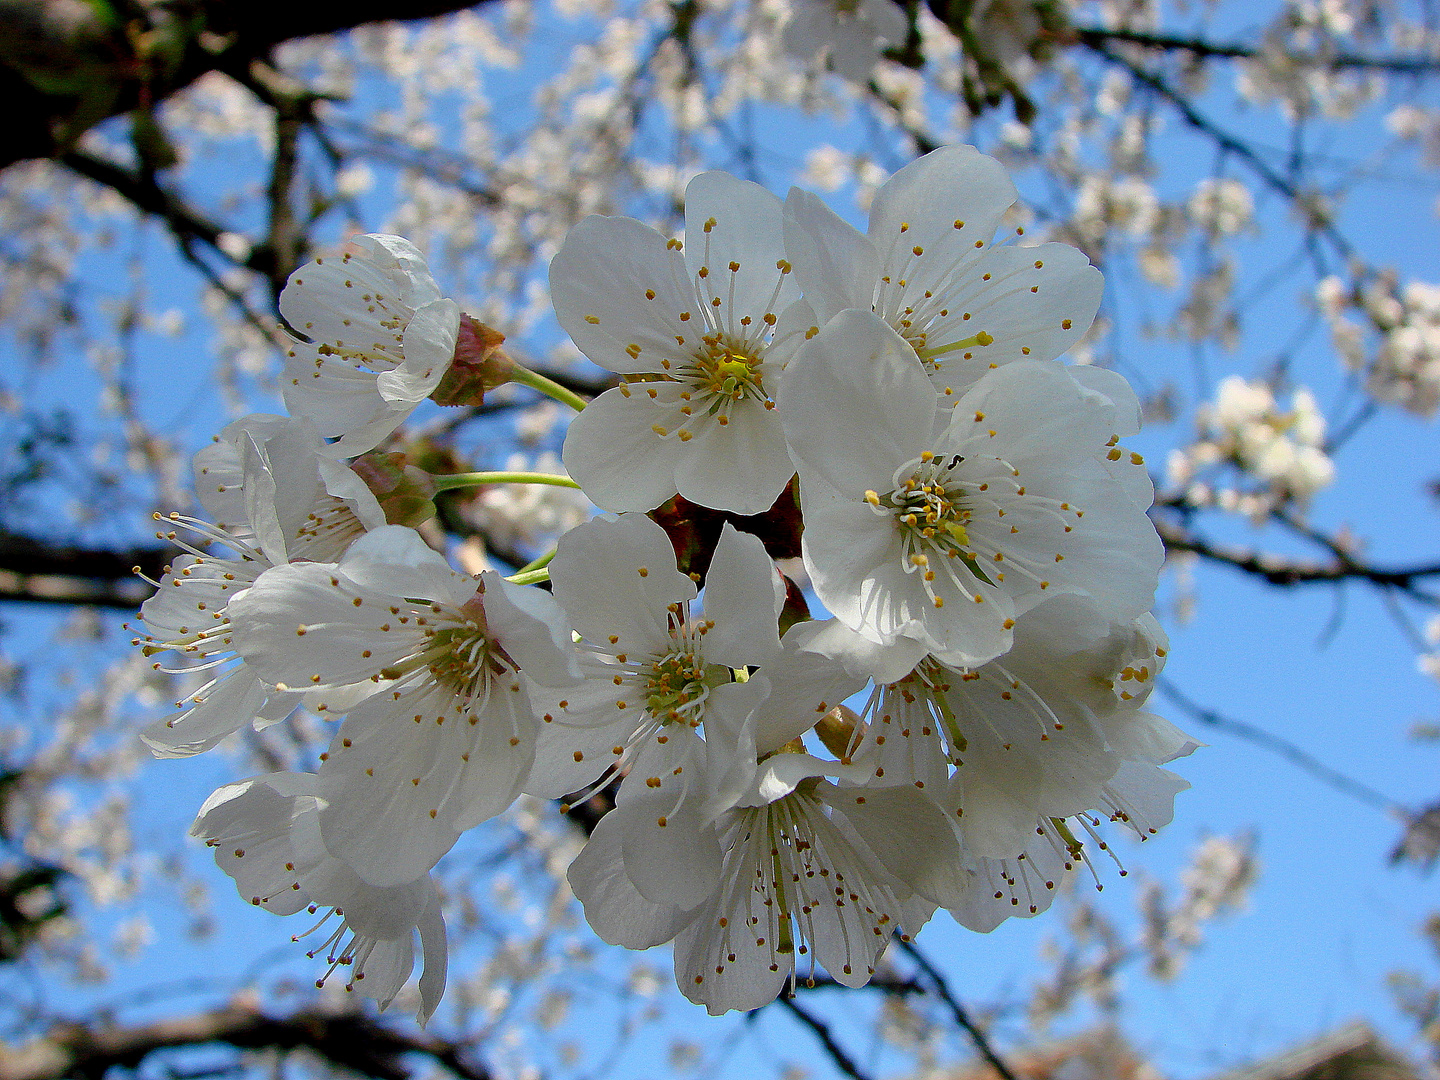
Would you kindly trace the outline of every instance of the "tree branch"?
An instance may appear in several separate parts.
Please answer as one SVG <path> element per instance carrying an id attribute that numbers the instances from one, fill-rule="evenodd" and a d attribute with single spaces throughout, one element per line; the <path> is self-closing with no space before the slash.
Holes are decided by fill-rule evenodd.
<path id="1" fill-rule="evenodd" d="M 966 1032 L 977 1051 L 1002 1080 L 1017 1080 L 1016 1075 L 990 1044 L 987 1034 L 977 1025 L 963 1006 L 951 992 L 946 981 L 939 971 L 912 941 L 900 940 L 900 946 L 915 962 L 933 985 L 935 994 L 948 1008 L 955 1022 Z"/>
<path id="2" fill-rule="evenodd" d="M 869 1080 L 868 1076 L 838 1043 L 834 1038 L 828 1025 L 803 1008 L 783 990 L 776 1003 L 789 1011 L 815 1034 L 838 1069 L 844 1074 L 856 1080 Z"/>
<path id="3" fill-rule="evenodd" d="M 1174 86 L 1160 73 L 1147 68 L 1116 51 L 1103 41 L 1096 41 L 1088 45 L 1096 54 L 1128 73 L 1135 82 L 1147 88 L 1173 108 L 1187 125 L 1209 138 L 1223 151 L 1241 160 L 1268 186 L 1289 200 L 1306 223 L 1310 232 L 1322 234 L 1347 261 L 1355 261 L 1356 254 L 1352 246 L 1338 230 L 1312 196 L 1265 161 L 1252 146 L 1222 128 L 1199 111 L 1188 97 Z"/>
<path id="4" fill-rule="evenodd" d="M 72 1023 L 59 1024 L 43 1037 L 19 1048 L 0 1043 L 0 1080 L 59 1080 L 64 1077 L 101 1078 L 111 1067 L 134 1068 L 152 1054 L 171 1049 L 221 1043 L 242 1050 L 308 1048 L 332 1064 L 380 1080 L 407 1080 L 413 1073 L 404 1064 L 403 1055 L 420 1053 L 462 1080 L 491 1080 L 488 1069 L 469 1060 L 464 1046 L 424 1033 L 406 1034 L 384 1026 L 362 1013 L 307 1010 L 285 1017 L 270 1017 L 250 1007 L 236 1005 L 217 1010 L 130 1027 L 93 1027 Z"/>
<path id="5" fill-rule="evenodd" d="M 1130 43 L 1161 51 L 1184 51 L 1201 58 L 1262 59 L 1271 54 L 1268 48 L 1210 41 L 1200 38 L 1159 33 L 1097 27 L 1075 27 L 1071 32 L 1075 41 L 1097 51 L 1112 42 Z M 1286 58 L 1297 66 L 1376 70 L 1400 74 L 1424 74 L 1440 71 L 1440 59 L 1417 56 L 1373 56 L 1344 52 L 1330 53 L 1289 53 Z"/>
<path id="6" fill-rule="evenodd" d="M 1210 542 L 1190 531 L 1185 525 L 1159 518 L 1151 518 L 1168 552 L 1188 552 L 1258 577 L 1272 585 L 1287 586 L 1360 580 L 1382 588 L 1399 589 L 1427 602 L 1433 602 L 1434 597 L 1418 588 L 1423 580 L 1440 577 L 1440 563 L 1424 563 L 1401 567 L 1377 567 L 1360 562 L 1333 541 L 1309 530 L 1298 530 L 1301 534 L 1332 551 L 1333 559 L 1326 561 L 1297 559 Z"/>
<path id="7" fill-rule="evenodd" d="M 11 121 L 0 155 L 0 167 L 31 158 L 60 156 L 74 149 L 84 132 L 103 120 L 138 109 L 144 113 L 211 70 L 236 72 L 288 40 L 349 30 L 368 22 L 426 20 L 490 0 L 353 0 L 345 4 L 300 4 L 271 0 L 134 0 L 129 5 L 67 4 L 43 0 L 0 0 L 0 92 L 4 93 Z"/>
<path id="8" fill-rule="evenodd" d="M 18 534 L 0 532 L 0 599 L 107 607 L 133 611 L 152 591 L 152 587 L 135 574 L 136 569 L 157 580 L 175 553 L 171 548 L 143 547 L 116 550 L 52 544 Z"/>

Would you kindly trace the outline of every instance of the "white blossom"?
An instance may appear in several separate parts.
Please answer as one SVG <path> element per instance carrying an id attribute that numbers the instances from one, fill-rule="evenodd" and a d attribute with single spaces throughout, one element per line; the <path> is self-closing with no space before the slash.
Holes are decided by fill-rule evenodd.
<path id="1" fill-rule="evenodd" d="M 349 969 L 346 990 L 359 990 L 386 1008 L 409 978 L 414 962 L 413 938 L 418 931 L 424 958 L 418 1019 L 423 1025 L 435 1011 L 444 990 L 448 960 L 446 935 L 435 884 L 429 875 L 383 889 L 366 884 L 345 864 L 329 854 L 322 839 L 319 818 L 323 805 L 318 777 L 305 773 L 277 773 L 229 784 L 213 793 L 202 807 L 190 831 L 214 850 L 217 865 L 234 879 L 242 899 L 280 916 L 328 909 L 311 934 L 335 918 L 339 924 L 310 956 L 325 952 L 330 968 L 315 984 L 320 987 L 339 966 Z"/>
<path id="2" fill-rule="evenodd" d="M 827 57 L 838 75 L 862 86 L 868 82 L 885 45 L 902 45 L 908 33 L 908 21 L 902 8 L 889 0 L 790 0 L 791 16 L 781 35 L 786 52 L 805 61 Z"/>
<path id="3" fill-rule="evenodd" d="M 390 886 L 417 879 L 449 849 L 461 833 L 505 809 L 519 793 L 534 755 L 536 723 L 519 669 L 523 666 L 535 681 L 572 684 L 578 676 L 563 615 L 547 593 L 510 584 L 491 571 L 476 579 L 455 572 L 410 529 L 385 525 L 355 542 L 338 563 L 302 563 L 271 568 L 232 606 L 235 646 L 252 669 L 275 688 L 319 691 L 318 711 L 348 713 L 319 770 L 320 824 L 326 847 L 371 885 Z"/>
<path id="4" fill-rule="evenodd" d="M 990 371 L 947 412 L 937 413 L 933 387 L 909 345 L 872 313 L 851 310 L 837 315 L 803 347 L 787 371 L 782 399 L 785 429 L 800 475 L 806 565 L 821 601 L 846 625 L 876 643 L 900 647 L 903 638 L 960 667 L 981 664 L 1009 650 L 1015 618 L 1054 594 L 1075 591 L 1091 595 L 1106 618 L 1129 619 L 1150 608 L 1162 554 L 1159 540 L 1143 511 L 1101 462 L 1112 453 L 1120 459 L 1113 401 L 1081 386 L 1059 365 L 1020 361 Z"/>
<path id="5" fill-rule="evenodd" d="M 760 187 L 719 173 L 704 173 L 686 188 L 686 240 L 670 240 L 634 219 L 591 217 L 574 226 L 549 271 L 557 318 L 582 352 L 598 365 L 622 374 L 623 382 L 594 400 L 571 422 L 563 452 L 566 468 L 596 505 L 612 511 L 650 510 L 677 493 L 704 506 L 747 514 L 762 513 L 776 500 L 792 475 L 771 393 L 784 359 L 775 332 L 779 314 L 798 294 L 781 244 L 780 201 Z"/>
<path id="6" fill-rule="evenodd" d="M 1099 303 L 1104 278 L 1076 248 L 1054 243 L 1031 247 L 991 245 L 996 231 L 1018 194 L 999 163 L 968 146 L 951 146 L 933 152 L 902 168 L 880 188 L 871 207 L 868 234 L 861 234 L 811 194 L 793 188 L 785 204 L 785 246 L 818 329 L 843 309 L 873 310 L 915 350 L 941 394 L 953 401 L 987 370 L 1018 359 L 1052 360 L 1074 345 L 1091 325 Z"/>
<path id="7" fill-rule="evenodd" d="M 393 432 L 437 386 L 453 361 L 460 332 L 461 313 L 454 301 L 442 297 L 422 257 L 410 242 L 399 237 L 375 234 L 356 237 L 341 256 L 317 259 L 294 272 L 280 298 L 280 308 L 291 327 L 310 341 L 297 341 L 290 347 L 281 384 L 287 406 L 294 414 L 310 418 L 325 437 L 337 438 L 334 453 L 351 457 L 374 448 Z"/>

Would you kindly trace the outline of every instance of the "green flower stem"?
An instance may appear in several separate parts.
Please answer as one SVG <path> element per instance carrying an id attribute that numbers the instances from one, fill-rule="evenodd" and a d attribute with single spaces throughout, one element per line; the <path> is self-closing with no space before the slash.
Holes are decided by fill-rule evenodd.
<path id="1" fill-rule="evenodd" d="M 497 471 L 498 472 L 478 472 L 437 475 L 431 477 L 437 492 L 451 489 L 502 483 L 537 484 L 577 489 L 581 486 L 568 476 L 541 473 Z"/>
<path id="2" fill-rule="evenodd" d="M 541 569 L 547 567 L 558 551 L 553 549 L 532 561 L 520 569 L 519 573 L 525 573 Z"/>
<path id="3" fill-rule="evenodd" d="M 519 585 L 530 585 L 542 583 L 551 579 L 547 566 L 538 569 L 518 572 L 505 578 L 506 581 Z"/>
<path id="4" fill-rule="evenodd" d="M 512 382 L 527 386 L 570 407 L 577 412 L 583 410 L 586 404 L 585 400 L 552 380 L 517 363 L 514 366 L 510 377 Z"/>

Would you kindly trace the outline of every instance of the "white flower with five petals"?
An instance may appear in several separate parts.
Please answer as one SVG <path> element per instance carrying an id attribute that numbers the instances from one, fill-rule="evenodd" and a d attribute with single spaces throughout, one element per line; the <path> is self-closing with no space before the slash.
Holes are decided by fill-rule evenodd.
<path id="1" fill-rule="evenodd" d="M 565 615 L 546 592 L 512 584 L 490 571 L 476 579 L 456 572 L 411 529 L 385 525 L 355 542 L 338 563 L 305 563 L 274 567 L 230 606 L 236 648 L 258 675 L 278 688 L 333 692 L 336 704 L 327 710 L 322 694 L 316 710 L 348 712 L 319 769 L 320 823 L 325 846 L 371 885 L 390 886 L 414 880 L 434 865 L 464 831 L 504 810 L 517 796 L 533 760 L 536 725 L 520 667 L 536 681 L 565 685 L 579 681 Z"/>
<path id="2" fill-rule="evenodd" d="M 1164 551 L 1143 509 L 1101 463 L 1115 427 L 1114 402 L 1076 382 L 1061 365 L 1018 361 L 987 372 L 950 411 L 936 413 L 934 389 L 910 346 L 873 312 L 844 310 L 802 347 L 787 369 L 782 394 L 782 420 L 800 476 L 804 556 L 818 596 L 842 623 L 878 644 L 931 653 L 957 668 L 984 664 L 1010 649 L 1015 618 L 1052 596 L 1075 591 L 1092 597 L 1104 620 L 1127 621 L 1150 608 Z"/>
<path id="3" fill-rule="evenodd" d="M 566 796 L 628 768 L 616 800 L 621 812 L 635 823 L 627 847 L 632 877 L 642 892 L 697 902 L 715 888 L 719 846 L 714 819 L 751 780 L 755 751 L 745 723 L 766 694 L 769 683 L 759 676 L 738 683 L 735 672 L 776 661 L 782 651 L 776 622 L 785 597 L 779 576 L 759 540 L 726 525 L 709 568 L 702 615 L 691 610 L 698 593 L 694 582 L 676 569 L 673 548 L 663 529 L 641 514 L 626 514 L 614 519 L 596 518 L 562 537 L 550 566 L 554 592 L 579 634 L 584 684 L 559 690 L 534 687 L 531 693 L 542 722 L 535 766 L 525 790 L 543 797 Z"/>
<path id="4" fill-rule="evenodd" d="M 289 412 L 311 419 L 324 436 L 336 439 L 335 456 L 355 456 L 378 446 L 436 389 L 454 359 L 461 331 L 461 310 L 453 300 L 443 298 L 422 257 L 410 242 L 396 236 L 374 234 L 355 237 L 342 255 L 317 259 L 292 273 L 278 303 L 289 326 L 309 340 L 292 344 L 282 378 L 282 392 Z"/>
<path id="5" fill-rule="evenodd" d="M 768 510 L 792 476 L 778 419 L 773 413 L 772 389 L 790 343 L 774 335 L 781 312 L 799 296 L 782 245 L 780 200 L 759 186 L 715 171 L 697 176 L 686 188 L 686 240 L 669 240 L 650 227 L 627 217 L 588 217 L 574 226 L 550 268 L 551 290 L 559 322 L 586 356 L 625 380 L 596 398 L 570 424 L 563 451 L 565 467 L 595 504 L 611 511 L 648 511 L 676 494 L 711 508 L 752 515 Z"/>
<path id="6" fill-rule="evenodd" d="M 1078 249 L 1057 242 L 1030 247 L 992 245 L 993 236 L 1018 193 L 1000 163 L 967 145 L 939 148 L 899 170 L 878 190 L 871 208 L 867 234 L 854 229 L 813 194 L 793 188 L 785 204 L 785 246 L 818 328 L 844 309 L 873 310 L 913 348 L 942 396 L 953 402 L 986 370 L 1015 360 L 1052 360 L 1076 344 L 1092 323 L 1102 295 L 1103 276 Z"/>
<path id="7" fill-rule="evenodd" d="M 234 879 L 242 898 L 279 916 L 328 909 L 312 933 L 336 917 L 340 924 L 310 956 L 324 952 L 331 968 L 315 984 L 320 987 L 338 966 L 348 968 L 347 988 L 376 999 L 383 1010 L 408 980 L 414 964 L 414 937 L 419 932 L 425 967 L 419 983 L 421 1025 L 433 1014 L 444 991 L 448 961 L 446 934 L 435 884 L 429 875 L 384 889 L 368 885 L 324 847 L 318 818 L 324 801 L 318 795 L 318 777 L 308 773 L 276 773 L 227 785 L 214 792 L 202 807 L 190 831 L 213 849 L 217 865 Z"/>

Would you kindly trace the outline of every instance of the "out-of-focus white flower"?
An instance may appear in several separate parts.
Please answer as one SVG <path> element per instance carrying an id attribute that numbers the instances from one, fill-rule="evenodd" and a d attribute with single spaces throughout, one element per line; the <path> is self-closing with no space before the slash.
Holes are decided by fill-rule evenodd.
<path id="1" fill-rule="evenodd" d="M 473 502 L 466 505 L 463 513 L 493 544 L 510 551 L 526 551 L 567 532 L 588 519 L 595 510 L 584 493 L 573 488 L 538 484 L 497 484 L 486 487 Z M 547 452 L 532 460 L 521 454 L 510 455 L 504 467 L 508 471 L 532 470 L 559 475 L 564 471 L 556 454 Z"/>
<path id="2" fill-rule="evenodd" d="M 1253 219 L 1253 201 L 1248 189 L 1238 181 L 1220 178 L 1207 178 L 1198 184 L 1187 205 L 1188 212 L 1193 223 L 1199 228 L 1218 236 L 1234 236 L 1249 227 Z"/>
<path id="3" fill-rule="evenodd" d="M 1433 648 L 1432 652 L 1420 654 L 1417 663 L 1420 671 L 1440 680 L 1440 615 L 1431 619 L 1427 624 L 1425 630 L 1425 638 Z"/>
<path id="4" fill-rule="evenodd" d="M 805 61 L 827 57 L 836 73 L 862 86 L 868 82 L 885 45 L 903 43 L 908 33 L 908 20 L 902 8 L 891 0 L 790 0 L 791 16 L 782 33 L 782 41 L 786 52 Z"/>
<path id="5" fill-rule="evenodd" d="M 1231 375 L 1220 382 L 1215 404 L 1196 410 L 1200 437 L 1192 446 L 1172 452 L 1168 466 L 1170 483 L 1188 489 L 1187 496 L 1199 506 L 1212 501 L 1229 510 L 1263 519 L 1277 503 L 1292 499 L 1303 505 L 1334 480 L 1335 468 L 1324 448 L 1326 424 L 1312 393 L 1303 387 L 1293 391 L 1289 410 L 1281 410 L 1269 386 Z M 1226 461 L 1267 485 L 1264 491 L 1202 491 L 1193 481 L 1201 471 Z"/>

